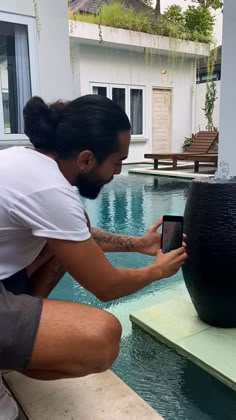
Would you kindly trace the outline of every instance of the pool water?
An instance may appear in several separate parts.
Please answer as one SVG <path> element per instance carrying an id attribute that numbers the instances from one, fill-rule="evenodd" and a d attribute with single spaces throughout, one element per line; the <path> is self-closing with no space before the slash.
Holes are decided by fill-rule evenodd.
<path id="1" fill-rule="evenodd" d="M 183 292 L 185 288 L 181 272 L 170 279 L 159 281 L 134 294 L 109 303 L 102 303 L 79 285 L 69 275 L 65 276 L 50 297 L 85 303 L 103 308 L 114 314 L 122 322 L 123 332 L 120 354 L 113 367 L 114 372 L 143 398 L 167 420 L 211 420 L 236 420 L 236 402 L 235 393 L 178 354 L 168 348 L 137 328 L 133 328 L 129 320 L 129 314 L 145 307 L 149 307 Z M 182 215 L 184 209 L 190 181 L 180 180 L 169 178 L 128 174 L 129 167 L 124 167 L 122 174 L 114 179 L 112 183 L 106 186 L 96 201 L 85 200 L 85 207 L 90 217 L 92 225 L 111 232 L 133 235 L 141 235 L 149 225 L 156 221 L 161 215 L 168 214 Z M 138 254 L 124 253 L 107 254 L 109 259 L 115 266 L 139 267 L 151 261 L 151 257 Z"/>

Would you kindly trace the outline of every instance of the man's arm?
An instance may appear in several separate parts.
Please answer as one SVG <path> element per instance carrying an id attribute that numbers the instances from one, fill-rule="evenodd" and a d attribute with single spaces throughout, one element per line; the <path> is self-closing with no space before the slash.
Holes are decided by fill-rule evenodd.
<path id="1" fill-rule="evenodd" d="M 137 252 L 152 256 L 156 256 L 159 249 L 161 245 L 161 234 L 157 232 L 162 224 L 162 217 L 155 223 L 149 227 L 142 237 L 130 236 L 122 235 L 106 232 L 100 229 L 94 228 L 91 227 L 90 221 L 87 213 L 85 212 L 88 227 L 91 233 L 92 237 L 103 252 Z"/>
<path id="2" fill-rule="evenodd" d="M 141 237 L 129 236 L 110 233 L 96 228 L 91 228 L 91 235 L 103 252 L 140 252 L 141 246 Z"/>
<path id="3" fill-rule="evenodd" d="M 75 280 L 101 300 L 106 301 L 115 299 L 135 292 L 146 286 L 154 281 L 170 276 L 176 273 L 187 257 L 185 248 L 181 248 L 177 250 L 164 254 L 160 250 L 158 257 L 153 263 L 148 266 L 136 269 L 128 268 L 117 268 L 112 266 L 94 240 L 91 238 L 82 242 L 76 242 L 52 239 L 48 239 L 48 243 L 50 250 L 64 268 Z"/>
<path id="4" fill-rule="evenodd" d="M 92 227 L 90 221 L 89 216 L 85 210 L 85 216 L 87 220 L 87 224 L 93 238 L 99 247 L 103 252 L 140 252 L 141 248 L 141 238 L 139 237 L 130 236 L 115 234 L 96 228 Z"/>

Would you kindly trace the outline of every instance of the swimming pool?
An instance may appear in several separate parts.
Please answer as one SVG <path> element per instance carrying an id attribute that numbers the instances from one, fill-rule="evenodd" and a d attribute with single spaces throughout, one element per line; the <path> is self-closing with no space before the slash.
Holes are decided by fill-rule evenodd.
<path id="1" fill-rule="evenodd" d="M 235 393 L 220 383 L 203 371 L 152 338 L 137 328 L 133 328 L 129 320 L 129 314 L 137 310 L 154 305 L 177 294 L 181 294 L 185 287 L 181 272 L 170 279 L 153 284 L 135 294 L 110 303 L 101 302 L 66 275 L 51 295 L 52 297 L 81 302 L 104 308 L 119 318 L 123 327 L 123 334 L 120 354 L 113 367 L 114 372 L 119 376 L 167 420 L 207 420 L 212 419 L 217 420 L 236 419 L 236 402 Z M 141 235 L 145 229 L 163 214 L 170 214 L 183 215 L 188 189 L 191 182 L 169 178 L 128 174 L 128 167 L 124 167 L 122 174 L 116 178 L 111 184 L 106 186 L 96 201 L 85 200 L 85 206 L 91 219 L 92 225 L 110 231 L 126 234 Z M 139 267 L 150 261 L 150 257 L 138 254 L 118 253 L 107 255 L 111 262 L 117 266 Z"/>

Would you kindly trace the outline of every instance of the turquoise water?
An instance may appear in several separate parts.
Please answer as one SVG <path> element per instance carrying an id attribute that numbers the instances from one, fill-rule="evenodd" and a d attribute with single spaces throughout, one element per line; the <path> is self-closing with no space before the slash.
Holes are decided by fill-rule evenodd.
<path id="1" fill-rule="evenodd" d="M 119 376 L 167 420 L 210 420 L 236 420 L 236 402 L 235 393 L 220 383 L 200 369 L 162 344 L 157 342 L 137 328 L 133 328 L 129 320 L 129 314 L 143 308 L 154 305 L 177 294 L 181 294 L 185 287 L 181 272 L 170 279 L 153 284 L 133 295 L 108 303 L 102 303 L 76 283 L 70 276 L 66 275 L 54 291 L 51 297 L 86 303 L 103 308 L 113 313 L 122 322 L 123 332 L 120 354 L 112 369 Z M 138 175 L 128 175 L 128 167 L 124 167 L 122 174 L 116 178 L 111 184 L 106 186 L 96 201 L 85 200 L 85 206 L 91 219 L 92 225 L 113 232 L 134 235 L 141 235 L 147 227 L 163 214 L 170 214 L 183 215 L 189 185 L 189 181 Z M 111 262 L 116 266 L 139 267 L 149 262 L 152 258 L 138 254 L 118 253 L 107 255 Z"/>

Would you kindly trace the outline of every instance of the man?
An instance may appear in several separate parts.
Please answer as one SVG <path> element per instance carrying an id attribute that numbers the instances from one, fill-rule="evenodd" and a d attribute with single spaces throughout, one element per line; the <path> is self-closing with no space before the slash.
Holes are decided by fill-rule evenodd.
<path id="1" fill-rule="evenodd" d="M 34 148 L 17 147 L 1 151 L 0 180 L 1 197 L 0 212 L 0 369 L 17 370 L 30 377 L 43 380 L 78 377 L 107 370 L 118 355 L 121 330 L 120 322 L 112 315 L 100 309 L 77 303 L 45 299 L 66 271 L 77 281 L 104 302 L 132 293 L 159 279 L 170 276 L 177 272 L 187 257 L 184 247 L 164 255 L 160 249 L 160 236 L 155 232 L 162 222 L 152 226 L 143 237 L 129 237 L 110 234 L 92 228 L 92 236 L 88 227 L 89 223 L 78 194 L 74 187 L 78 188 L 81 195 L 93 199 L 97 197 L 102 187 L 121 171 L 123 160 L 127 158 L 130 142 L 130 123 L 124 111 L 107 98 L 89 95 L 67 103 L 60 102 L 47 106 L 41 98 L 31 98 L 24 110 L 25 130 Z M 154 262 L 148 266 L 136 269 L 114 268 L 103 254 L 107 251 L 135 251 L 155 255 Z M 0 391 L 0 410 L 7 420 L 16 418 L 16 408 L 2 387 L 2 399 Z"/>

